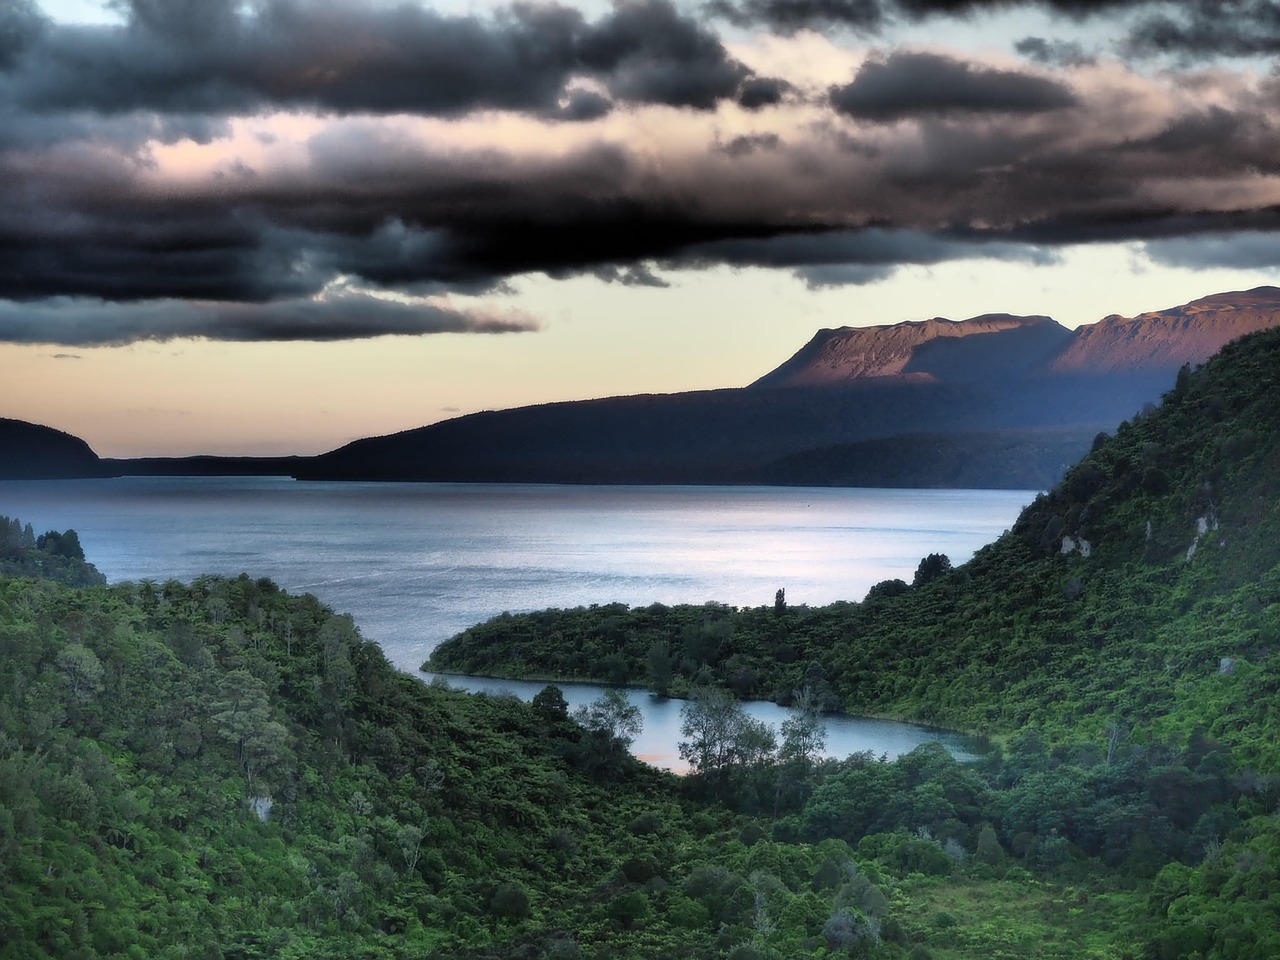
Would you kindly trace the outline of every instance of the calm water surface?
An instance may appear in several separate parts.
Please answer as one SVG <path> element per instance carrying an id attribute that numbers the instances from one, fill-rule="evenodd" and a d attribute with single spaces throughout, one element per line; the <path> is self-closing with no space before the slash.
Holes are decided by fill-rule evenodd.
<path id="1" fill-rule="evenodd" d="M 940 741 L 959 760 L 977 759 L 987 748 L 980 740 L 957 733 L 908 723 L 840 715 L 827 715 L 825 719 L 827 738 L 824 754 L 829 757 L 843 758 L 853 753 L 867 751 L 893 759 L 926 742 Z M 657 697 L 643 690 L 631 689 L 626 692 L 631 703 L 640 709 L 644 727 L 632 746 L 632 752 L 639 758 L 657 766 L 682 772 L 686 769 L 678 754 L 682 700 Z M 446 679 L 453 688 L 493 695 L 513 695 L 527 701 L 544 688 L 545 683 L 447 675 Z M 769 701 L 747 701 L 743 706 L 753 718 L 768 724 L 780 739 L 781 724 L 791 712 Z M 571 710 L 588 703 L 600 696 L 605 689 L 595 684 L 559 684 Z"/>
<path id="2" fill-rule="evenodd" d="M 395 665 L 413 672 L 439 642 L 475 623 L 501 613 L 619 601 L 634 604 L 716 601 L 736 606 L 769 605 L 780 587 L 792 605 L 861 599 L 872 584 L 891 577 L 910 580 L 921 556 L 940 551 L 959 564 L 1009 526 L 1034 492 L 1013 491 L 445 484 L 303 483 L 281 478 L 123 478 L 109 480 L 0 482 L 0 512 L 44 529 L 75 527 L 89 557 L 110 580 L 193 578 L 202 574 L 267 576 L 292 592 L 310 591 L 337 610 L 353 614 L 364 635 L 380 644 Z M 678 705 L 646 708 L 646 728 L 678 729 Z M 888 743 L 855 749 L 897 750 Z"/>

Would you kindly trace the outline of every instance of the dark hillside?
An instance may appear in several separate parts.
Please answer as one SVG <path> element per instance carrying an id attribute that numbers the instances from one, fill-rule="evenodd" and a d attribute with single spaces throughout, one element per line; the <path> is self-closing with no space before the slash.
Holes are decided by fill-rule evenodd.
<path id="1" fill-rule="evenodd" d="M 809 450 L 770 462 L 751 474 L 758 482 L 770 485 L 878 487 L 1044 490 L 1057 483 L 1067 468 L 1087 452 L 1102 424 L 1090 426 L 941 434 L 909 434 Z"/>
<path id="2" fill-rule="evenodd" d="M 295 474 L 301 479 L 350 479 L 620 483 L 763 483 L 773 461 L 813 450 L 904 434 L 948 434 L 1087 426 L 1092 433 L 1099 424 L 1115 424 L 1168 387 L 1170 376 L 1105 378 L 1066 376 L 1032 381 L 996 379 L 981 383 L 940 383 L 909 378 L 873 378 L 835 387 L 798 387 L 774 390 L 748 388 L 665 395 L 625 397 L 528 407 L 470 415 L 385 437 L 365 439 L 302 463 Z M 896 463 L 897 485 L 926 485 L 918 477 L 941 474 L 937 456 L 925 446 L 912 461 L 906 449 Z M 836 483 L 845 465 L 837 457 L 826 470 L 801 482 Z M 891 483 L 893 474 L 886 469 L 874 481 Z M 1018 486 L 1005 476 L 993 486 Z"/>
<path id="3" fill-rule="evenodd" d="M 13 419 L 0 418 L 0 479 L 47 479 L 102 476 L 104 471 L 98 457 L 85 441 L 56 429 Z"/>

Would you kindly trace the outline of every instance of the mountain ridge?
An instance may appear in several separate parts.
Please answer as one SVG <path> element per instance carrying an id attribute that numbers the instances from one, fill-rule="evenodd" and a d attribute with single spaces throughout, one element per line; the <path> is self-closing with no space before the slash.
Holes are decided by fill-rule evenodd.
<path id="1" fill-rule="evenodd" d="M 987 348 L 999 339 L 1002 359 L 1014 366 L 1023 366 L 1072 334 L 1050 317 L 1037 315 L 986 314 L 959 321 L 942 317 L 871 326 L 845 326 L 820 330 L 806 345 L 781 366 L 753 382 L 751 387 L 835 384 L 862 379 L 920 374 L 937 379 L 936 371 L 920 356 L 932 347 L 936 351 L 939 341 L 982 338 Z"/>
<path id="2" fill-rule="evenodd" d="M 1184 304 L 1128 317 L 1116 314 L 1071 330 L 1044 315 L 985 314 L 959 321 L 942 318 L 858 327 L 823 328 L 791 358 L 750 385 L 754 387 L 841 385 L 866 378 L 923 375 L 936 380 L 966 381 L 993 375 L 1029 377 L 1074 374 L 1172 373 L 1185 364 L 1199 365 L 1236 337 L 1280 324 L 1280 287 L 1264 286 L 1245 291 L 1217 293 Z"/>
<path id="3" fill-rule="evenodd" d="M 957 322 L 941 317 L 875 326 L 823 329 L 784 363 L 746 387 L 564 401 L 473 413 L 384 436 L 365 437 L 315 457 L 244 458 L 202 457 L 101 460 L 84 444 L 77 467 L 16 465 L 31 459 L 12 421 L 0 421 L 0 476 L 281 475 L 304 479 L 389 480 L 462 482 L 776 484 L 936 487 L 953 467 L 993 488 L 1047 488 L 1089 447 L 1089 438 L 1121 422 L 1169 389 L 1180 366 L 1198 364 L 1237 335 L 1280 324 L 1280 287 L 1260 287 L 1247 291 L 1213 294 L 1185 304 L 1126 318 L 1116 314 L 1072 331 L 1045 315 L 984 314 Z"/>

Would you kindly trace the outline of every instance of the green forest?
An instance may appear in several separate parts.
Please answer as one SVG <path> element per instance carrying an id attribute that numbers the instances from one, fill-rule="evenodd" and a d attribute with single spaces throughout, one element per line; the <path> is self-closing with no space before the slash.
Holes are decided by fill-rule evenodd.
<path id="1" fill-rule="evenodd" d="M 1276 706 L 1280 675 L 1280 331 L 1234 343 L 1201 369 L 1184 371 L 1162 404 L 1094 441 L 1093 450 L 1002 537 L 961 566 L 938 554 L 923 558 L 913 582 L 881 582 L 861 601 L 810 609 L 788 604 L 782 584 L 772 606 L 597 607 L 502 616 L 439 647 L 431 669 L 548 680 L 533 703 L 463 693 L 395 670 L 349 617 L 253 576 L 104 584 L 71 531 L 39 535 L 16 519 L 0 518 L 0 958 L 567 958 L 1240 960 L 1280 955 L 1280 771 Z M 892 762 L 870 754 L 822 760 L 822 710 L 933 721 L 989 738 L 991 752 L 969 764 L 932 745 Z M 616 693 L 571 713 L 554 681 L 588 678 L 687 697 L 680 750 L 691 772 L 681 777 L 643 765 L 627 752 L 637 718 Z M 762 695 L 795 708 L 778 736 L 746 716 L 739 699 Z"/>

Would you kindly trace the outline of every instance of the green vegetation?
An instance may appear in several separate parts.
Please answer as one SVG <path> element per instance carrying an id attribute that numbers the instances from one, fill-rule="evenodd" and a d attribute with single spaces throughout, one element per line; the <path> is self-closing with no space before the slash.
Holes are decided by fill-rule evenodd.
<path id="1" fill-rule="evenodd" d="M 680 750 L 693 771 L 683 779 L 642 765 L 625 752 L 637 718 L 616 694 L 572 714 L 553 685 L 529 703 L 464 694 L 396 672 L 345 616 L 251 577 L 73 586 L 47 578 L 85 565 L 73 530 L 43 536 L 6 518 L 0 596 L 0 959 L 99 958 L 754 958 L 1240 960 L 1280 955 L 1280 758 L 1275 699 L 1280 686 L 1280 392 L 1280 332 L 1237 343 L 1200 372 L 1183 374 L 1163 407 L 1126 424 L 1027 510 L 1008 534 L 960 568 L 939 554 L 924 558 L 913 582 L 882 583 L 863 601 L 814 610 L 789 605 L 781 589 L 770 606 L 601 607 L 497 618 L 450 642 L 432 665 L 479 672 L 646 682 L 659 691 L 688 692 Z M 1000 746 L 979 764 L 963 765 L 933 745 L 891 763 L 867 754 L 821 761 L 818 711 L 834 707 L 933 720 L 994 735 Z M 735 696 L 766 693 L 797 707 L 780 740 L 746 716 Z"/>
<path id="2" fill-rule="evenodd" d="M 913 585 L 894 580 L 875 586 L 864 601 L 824 607 L 608 606 L 499 617 L 438 647 L 432 670 L 634 682 L 681 694 L 709 686 L 786 703 L 803 688 L 828 708 L 936 722 L 994 736 L 1010 751 L 1003 772 L 987 773 L 983 785 L 996 793 L 992 838 L 1011 856 L 1050 872 L 1090 864 L 1080 876 L 1127 878 L 1142 891 L 1154 876 L 1146 906 L 1156 920 L 1144 953 L 1159 958 L 1280 955 L 1276 870 L 1280 831 L 1275 815 L 1280 756 L 1275 699 L 1280 683 L 1280 333 L 1267 332 L 1234 343 L 1197 372 L 1184 370 L 1163 403 L 1095 441 L 1092 453 L 1025 511 L 1012 530 L 960 568 L 936 556 L 924 558 Z M 868 780 L 865 771 L 823 772 L 803 810 L 780 823 L 810 838 L 828 801 L 845 804 L 827 819 L 831 831 L 901 829 L 912 823 L 876 821 L 903 798 Z M 969 822 L 970 851 L 980 845 Z"/>
<path id="3" fill-rule="evenodd" d="M 37 537 L 30 524 L 24 524 L 16 518 L 0 516 L 0 576 L 26 576 L 43 578 L 74 586 L 104 585 L 107 579 L 91 564 L 87 562 L 77 534 L 73 529 L 63 532 L 49 531 Z"/>
<path id="4" fill-rule="evenodd" d="M 308 596 L 289 596 L 269 581 L 238 577 L 77 588 L 28 577 L 0 581 L 0 958 L 502 957 L 946 957 L 951 946 L 1021 939 L 1066 897 L 1112 897 L 1136 918 L 1142 901 L 1109 878 L 1090 880 L 1075 848 L 1016 859 L 1006 852 L 1023 826 L 986 773 L 960 766 L 940 749 L 924 749 L 893 765 L 868 756 L 816 763 L 813 711 L 786 725 L 781 751 L 723 752 L 743 731 L 737 702 L 708 693 L 702 706 L 718 724 L 697 729 L 690 710 L 689 756 L 708 748 L 694 775 L 682 779 L 641 765 L 624 751 L 637 719 L 622 697 L 606 696 L 571 717 L 559 689 L 548 686 L 532 703 L 468 695 L 396 672 L 351 623 Z M 932 903 L 952 889 L 1003 891 L 1001 908 L 940 927 Z M 884 805 L 861 822 L 846 814 L 847 786 L 865 781 Z M 1095 937 L 1098 958 L 1120 957 L 1094 919 L 1078 919 L 1076 938 Z"/>
<path id="5" fill-rule="evenodd" d="M 1280 637 L 1280 383 L 1280 335 L 1268 333 L 1237 342 L 1196 373 L 1184 372 L 1162 406 L 1123 424 L 1114 437 L 1099 437 L 1091 454 L 1069 471 L 1058 489 L 1035 500 L 1009 532 L 958 568 L 938 554 L 923 559 L 912 586 L 897 580 L 876 585 L 864 601 L 811 608 L 786 604 L 738 609 L 715 603 L 631 608 L 618 604 L 497 617 L 438 646 L 428 666 L 435 671 L 641 684 L 680 695 L 702 686 L 720 686 L 737 695 L 789 702 L 794 690 L 810 687 L 831 707 L 854 713 L 917 719 L 1002 737 L 1034 724 L 1050 742 L 1100 739 L 1113 721 L 1139 742 L 1186 735 L 1199 724 L 1231 745 L 1241 761 L 1275 764 L 1269 703 L 1277 678 L 1271 653 Z"/>

